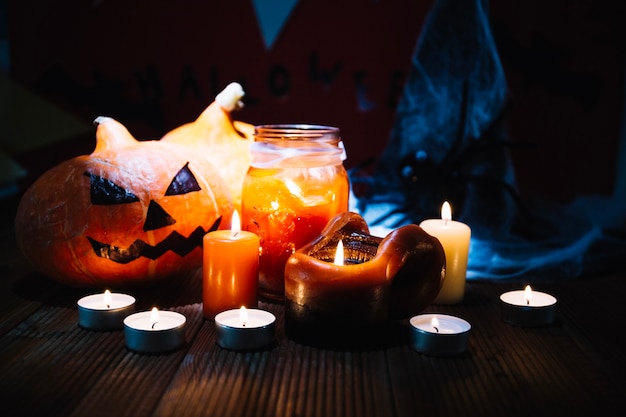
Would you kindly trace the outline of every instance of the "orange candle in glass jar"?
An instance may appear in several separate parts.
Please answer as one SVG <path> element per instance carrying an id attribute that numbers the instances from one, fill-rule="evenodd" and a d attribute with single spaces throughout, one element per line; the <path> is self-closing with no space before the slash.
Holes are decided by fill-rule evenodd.
<path id="1" fill-rule="evenodd" d="M 254 232 L 260 237 L 261 247 L 259 270 L 259 293 L 261 297 L 277 300 L 284 300 L 284 269 L 288 258 L 298 249 L 316 237 L 334 216 L 348 210 L 349 182 L 347 173 L 342 163 L 345 154 L 342 148 L 338 128 L 313 125 L 270 125 L 256 127 L 256 142 L 251 145 L 252 162 L 244 181 L 242 208 L 243 229 Z"/>
<path id="2" fill-rule="evenodd" d="M 246 203 L 243 210 L 245 218 L 250 220 L 245 225 L 247 230 L 256 231 L 260 236 L 262 249 L 259 268 L 260 274 L 259 279 L 267 289 L 274 288 L 276 296 L 281 296 L 284 288 L 284 269 L 288 258 L 298 249 L 316 237 L 326 225 L 330 219 L 338 213 L 346 210 L 347 204 L 347 197 L 331 199 L 336 195 L 343 195 L 342 185 L 339 181 L 329 184 L 327 191 L 330 200 L 317 205 L 306 205 L 306 201 L 302 201 L 299 196 L 292 194 L 288 187 L 295 188 L 299 186 L 290 180 L 286 183 L 277 179 L 252 176 L 251 182 L 255 184 L 247 189 L 246 193 L 252 197 L 246 197 Z M 255 192 L 250 190 L 259 188 L 264 192 Z M 306 189 L 301 191 L 306 194 Z"/>
<path id="3" fill-rule="evenodd" d="M 223 311 L 243 306 L 251 308 L 258 306 L 258 274 L 260 241 L 258 236 L 251 232 L 241 230 L 239 217 L 237 211 L 234 211 L 231 224 L 231 230 L 219 230 L 207 233 L 203 240 L 203 313 L 205 318 L 213 320 L 217 314 Z"/>

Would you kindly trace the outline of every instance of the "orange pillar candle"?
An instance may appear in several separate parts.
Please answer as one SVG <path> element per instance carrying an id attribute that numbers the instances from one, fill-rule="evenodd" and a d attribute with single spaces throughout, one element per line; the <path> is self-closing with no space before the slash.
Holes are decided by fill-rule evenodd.
<path id="1" fill-rule="evenodd" d="M 203 242 L 203 313 L 205 318 L 213 320 L 218 313 L 243 306 L 250 308 L 258 306 L 258 297 L 257 293 L 260 240 L 258 236 L 251 232 L 241 230 L 239 217 L 236 209 L 232 216 L 231 230 L 219 230 L 205 234 Z"/>

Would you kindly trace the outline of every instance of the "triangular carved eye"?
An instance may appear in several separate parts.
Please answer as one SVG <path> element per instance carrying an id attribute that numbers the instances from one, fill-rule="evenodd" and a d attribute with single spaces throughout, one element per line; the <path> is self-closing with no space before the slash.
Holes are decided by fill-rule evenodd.
<path id="1" fill-rule="evenodd" d="M 176 220 L 169 215 L 159 204 L 151 200 L 149 204 L 143 229 L 144 231 L 155 230 L 159 228 L 174 224 L 176 223 Z"/>
<path id="2" fill-rule="evenodd" d="M 90 178 L 90 195 L 91 203 L 95 205 L 111 205 L 135 202 L 139 201 L 139 198 L 133 193 L 128 191 L 111 181 L 99 176 L 86 172 L 83 174 Z"/>
<path id="3" fill-rule="evenodd" d="M 166 191 L 164 195 L 179 195 L 202 190 L 198 183 L 196 179 L 191 171 L 188 166 L 190 162 L 187 162 L 184 167 L 181 168 L 173 179 Z"/>

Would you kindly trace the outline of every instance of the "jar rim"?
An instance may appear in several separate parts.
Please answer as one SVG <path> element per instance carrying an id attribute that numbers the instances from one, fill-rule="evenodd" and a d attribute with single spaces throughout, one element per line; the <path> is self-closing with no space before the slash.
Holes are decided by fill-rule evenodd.
<path id="1" fill-rule="evenodd" d="M 255 131 L 255 135 L 260 135 L 266 137 L 284 137 L 284 136 L 305 138 L 310 137 L 318 137 L 328 135 L 339 135 L 339 127 L 317 124 L 294 123 L 292 124 L 271 124 L 257 125 L 254 127 Z"/>

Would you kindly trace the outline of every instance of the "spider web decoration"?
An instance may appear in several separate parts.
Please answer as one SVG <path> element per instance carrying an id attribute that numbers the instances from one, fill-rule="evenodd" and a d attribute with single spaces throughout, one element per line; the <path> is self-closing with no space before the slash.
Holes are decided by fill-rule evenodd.
<path id="1" fill-rule="evenodd" d="M 387 147 L 377 164 L 373 183 L 369 189 L 369 197 L 373 199 L 387 198 L 393 208 L 388 214 L 404 213 L 399 222 L 419 222 L 425 218 L 438 217 L 442 202 L 447 199 L 452 205 L 454 218 L 472 224 L 474 234 L 492 234 L 496 225 L 499 233 L 509 229 L 515 210 L 515 178 L 506 147 L 512 145 L 507 141 L 502 128 L 508 104 L 508 89 L 504 73 L 481 1 L 440 0 L 435 3 L 427 18 L 414 53 L 411 72 L 408 77 Z"/>
<path id="2" fill-rule="evenodd" d="M 626 250 L 626 203 L 608 198 L 581 198 L 567 205 L 544 202 L 523 201 L 517 193 L 514 172 L 508 151 L 511 146 L 527 145 L 508 141 L 505 131 L 506 116 L 510 100 L 508 88 L 485 10 L 486 0 L 437 0 L 428 14 L 414 53 L 411 72 L 407 79 L 388 144 L 374 168 L 374 175 L 365 174 L 362 166 L 349 171 L 353 191 L 351 210 L 360 213 L 369 224 L 373 235 L 384 236 L 393 229 L 408 223 L 418 223 L 427 218 L 439 218 L 442 201 L 451 202 L 454 219 L 467 223 L 472 229 L 467 279 L 546 281 L 576 277 L 586 272 L 610 271 L 618 267 Z"/>

